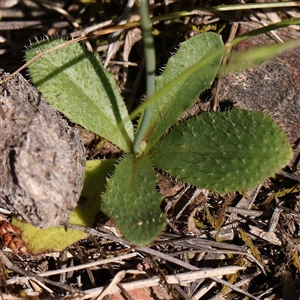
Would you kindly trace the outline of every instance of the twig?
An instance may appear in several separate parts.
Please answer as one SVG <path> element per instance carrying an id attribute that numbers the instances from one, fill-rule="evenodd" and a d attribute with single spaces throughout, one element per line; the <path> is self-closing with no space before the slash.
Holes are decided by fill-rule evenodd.
<path id="1" fill-rule="evenodd" d="M 299 182 L 300 182 L 300 176 L 294 175 L 282 170 L 278 171 L 276 174 L 283 176 L 296 181 Z"/>
<path id="2" fill-rule="evenodd" d="M 118 272 L 110 283 L 106 288 L 102 290 L 101 294 L 97 298 L 96 300 L 102 300 L 106 295 L 113 294 L 113 291 L 117 288 L 117 284 L 125 277 L 126 273 L 127 272 L 123 270 L 119 272 Z"/>
<path id="3" fill-rule="evenodd" d="M 64 273 L 76 271 L 101 265 L 110 263 L 114 262 L 118 262 L 127 259 L 137 256 L 137 253 L 131 253 L 126 255 L 115 257 L 110 258 L 97 261 L 76 266 L 63 269 L 56 270 L 44 272 L 45 273 L 40 273 L 39 276 L 44 277 L 51 276 Z"/>
<path id="4" fill-rule="evenodd" d="M 193 264 L 188 263 L 176 258 L 148 247 L 137 247 L 135 251 L 139 251 L 155 256 L 183 267 L 189 270 L 193 270 L 194 271 L 199 270 L 199 268 L 192 265 Z M 70 225 L 71 228 L 82 230 L 93 235 L 98 236 L 104 237 L 111 240 L 116 241 L 122 244 L 124 243 L 126 246 L 131 245 L 123 239 L 115 236 L 103 233 L 94 229 L 82 227 L 83 226 Z M 248 257 L 253 261 L 261 268 L 262 272 L 266 275 L 266 273 L 263 266 L 256 260 L 254 256 L 246 252 L 241 252 L 238 254 L 243 254 Z M 203 241 L 204 244 L 209 242 L 215 246 L 221 248 L 222 246 L 224 247 L 228 246 L 228 248 L 235 246 L 233 245 L 226 244 L 226 246 L 224 246 L 224 243 L 220 243 L 212 241 L 208 241 Z M 194 238 L 194 246 L 196 240 L 200 240 Z M 226 285 L 231 288 L 233 287 L 228 285 Z M 172 241 L 168 242 L 172 243 Z M 232 248 L 230 249 L 234 251 Z M 214 278 L 210 278 L 213 279 L 214 281 Z M 167 241 L 164 242 L 167 243 Z M 191 248 L 191 243 L 190 246 Z"/>
<path id="5" fill-rule="evenodd" d="M 240 293 L 245 295 L 249 297 L 250 298 L 257 300 L 261 300 L 260 299 L 243 290 L 239 288 L 234 285 L 231 284 L 224 280 L 219 278 L 213 277 L 212 279 L 217 282 L 223 285 L 225 285 L 229 287 L 233 290 Z"/>
<path id="6" fill-rule="evenodd" d="M 13 264 L 6 256 L 3 251 L 0 250 L 0 258 L 3 262 L 7 268 L 30 279 L 40 281 L 51 285 L 59 288 L 73 293 L 80 292 L 81 292 L 79 289 L 73 288 L 68 285 L 56 282 L 46 278 L 44 278 L 31 272 L 22 269 Z"/>
<path id="7" fill-rule="evenodd" d="M 192 265 L 188 263 L 176 258 L 169 255 L 147 247 L 138 247 L 136 250 L 158 257 L 175 264 L 180 266 L 189 270 L 199 270 L 199 268 Z"/>
<path id="8" fill-rule="evenodd" d="M 258 217 L 262 215 L 263 215 L 263 211 L 258 211 L 249 209 L 245 209 L 236 207 L 227 207 L 226 210 L 227 212 L 241 215 L 246 216 L 251 216 Z"/>
<path id="9" fill-rule="evenodd" d="M 53 1 L 45 0 L 38 0 L 36 1 L 40 3 L 47 8 L 49 8 L 56 11 L 65 17 L 75 28 L 79 28 L 80 26 L 73 17 L 67 11 L 53 3 Z"/>
<path id="10" fill-rule="evenodd" d="M 123 30 L 120 30 L 113 33 L 108 37 L 109 43 L 108 51 L 107 54 L 104 65 L 105 69 L 107 67 L 113 55 L 116 53 L 118 44 L 119 44 L 119 38 Z M 125 8 L 121 17 L 121 19 L 119 23 L 117 24 L 120 25 L 125 24 L 127 21 L 127 19 L 132 8 L 135 3 L 135 0 L 128 0 Z"/>
<path id="11" fill-rule="evenodd" d="M 242 267 L 238 267 L 234 266 L 232 267 L 227 267 L 211 269 L 206 269 L 195 271 L 187 272 L 179 274 L 173 275 L 169 275 L 165 276 L 168 284 L 175 284 L 184 285 L 195 280 L 202 278 L 206 278 L 231 274 L 232 274 L 245 269 Z M 156 277 L 152 277 L 154 278 L 140 280 L 132 282 L 127 283 L 123 283 L 123 287 L 128 291 L 133 290 L 138 288 L 142 288 L 156 286 L 160 284 L 160 278 Z M 86 291 L 82 299 L 86 299 L 97 296 L 103 291 L 103 287 L 92 289 Z M 119 288 L 116 286 L 110 290 L 110 293 L 115 293 L 119 292 Z M 240 290 L 238 287 L 234 290 Z M 241 290 L 244 294 L 246 293 Z M 230 285 L 231 289 L 233 287 Z"/>

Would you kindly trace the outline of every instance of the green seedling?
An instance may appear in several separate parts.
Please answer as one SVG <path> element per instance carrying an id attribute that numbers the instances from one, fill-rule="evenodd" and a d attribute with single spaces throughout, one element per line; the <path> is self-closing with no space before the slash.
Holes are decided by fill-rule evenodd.
<path id="1" fill-rule="evenodd" d="M 208 32 L 194 37 L 181 44 L 176 54 L 171 57 L 163 73 L 155 79 L 155 94 L 143 104 L 143 108 L 151 107 L 152 112 L 140 145 L 140 152 L 134 146 L 136 133 L 114 79 L 103 67 L 98 56 L 85 50 L 77 43 L 47 54 L 30 64 L 29 69 L 32 81 L 53 107 L 64 114 L 68 119 L 109 140 L 123 150 L 124 155 L 116 165 L 113 176 L 107 180 L 105 192 L 103 181 L 97 181 L 97 169 L 90 178 L 94 184 L 89 183 L 91 190 L 98 186 L 102 186 L 104 192 L 96 194 L 97 204 L 85 212 L 83 219 L 93 219 L 100 208 L 100 197 L 102 211 L 110 217 L 128 240 L 137 245 L 149 244 L 160 234 L 165 225 L 166 216 L 160 210 L 161 195 L 156 191 L 156 179 L 154 168 L 156 167 L 187 183 L 224 194 L 233 191 L 243 191 L 251 189 L 286 165 L 292 157 L 292 149 L 287 139 L 278 125 L 265 113 L 240 110 L 204 113 L 177 124 L 178 120 L 187 109 L 192 106 L 198 95 L 210 86 L 218 71 L 225 48 L 218 34 Z M 27 62 L 36 55 L 64 42 L 61 40 L 51 40 L 35 44 L 26 51 Z"/>

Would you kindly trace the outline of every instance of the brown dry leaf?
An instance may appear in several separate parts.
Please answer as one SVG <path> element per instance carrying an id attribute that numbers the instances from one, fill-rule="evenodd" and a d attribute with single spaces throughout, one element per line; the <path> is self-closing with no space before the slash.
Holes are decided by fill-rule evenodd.
<path id="1" fill-rule="evenodd" d="M 183 184 L 182 182 L 171 177 L 160 173 L 157 173 L 156 176 L 158 180 L 157 184 L 159 188 L 160 193 L 165 197 L 171 197 L 177 194 L 178 194 L 178 192 L 182 190 L 184 185 Z"/>

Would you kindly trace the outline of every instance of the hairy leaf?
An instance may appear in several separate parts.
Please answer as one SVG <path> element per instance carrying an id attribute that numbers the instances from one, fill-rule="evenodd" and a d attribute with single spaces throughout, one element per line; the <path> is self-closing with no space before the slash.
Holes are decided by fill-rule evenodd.
<path id="1" fill-rule="evenodd" d="M 148 142 L 148 149 L 157 142 L 160 137 L 166 132 L 195 101 L 196 97 L 207 88 L 210 86 L 216 75 L 223 54 L 221 53 L 212 59 L 208 56 L 214 52 L 221 49 L 223 45 L 219 35 L 211 32 L 198 35 L 182 43 L 177 53 L 169 59 L 168 63 L 162 75 L 156 78 L 156 91 L 162 89 L 170 83 L 177 80 L 176 78 L 182 73 L 198 63 L 202 62 L 204 66 L 190 76 L 186 77 L 178 82 L 174 88 L 165 92 L 159 100 L 154 102 L 153 112 L 148 131 L 145 138 Z"/>
<path id="2" fill-rule="evenodd" d="M 277 55 L 283 52 L 300 46 L 300 39 L 292 39 L 279 44 L 274 44 L 263 46 L 256 48 L 240 53 L 231 53 L 231 59 L 230 63 L 226 66 L 221 67 L 219 71 L 220 74 L 228 73 L 245 70 L 251 68 L 255 67 L 257 65 L 261 64 L 266 61 L 271 59 Z"/>
<path id="3" fill-rule="evenodd" d="M 85 128 L 109 140 L 126 152 L 130 152 L 133 136 L 133 126 L 131 121 L 126 121 L 125 127 L 122 120 L 129 120 L 128 113 L 113 76 L 104 69 L 98 56 L 85 50 L 78 43 L 50 52 L 28 66 L 32 80 L 35 85 L 44 95 L 47 101 L 55 108 L 66 116 L 73 122 L 79 124 Z M 30 47 L 26 52 L 26 60 L 28 61 L 38 54 L 60 44 L 66 41 L 60 40 L 51 40 L 37 43 Z"/>
<path id="4" fill-rule="evenodd" d="M 273 175 L 288 163 L 292 157 L 292 149 L 286 137 L 280 128 L 267 113 L 238 110 L 232 110 L 227 112 L 209 113 L 204 113 L 192 118 L 176 127 L 158 143 L 154 146 L 150 155 L 154 165 L 166 171 L 171 175 L 183 181 L 198 187 L 217 191 L 223 194 L 232 191 L 252 189 L 263 180 Z"/>
<path id="5" fill-rule="evenodd" d="M 114 176 L 108 180 L 107 189 L 103 196 L 103 212 L 109 216 L 129 241 L 137 245 L 142 245 L 149 244 L 158 236 L 165 225 L 165 217 L 160 210 L 160 204 L 162 197 L 156 190 L 156 177 L 153 170 L 148 156 L 143 156 L 139 158 L 130 155 L 126 155 L 116 167 Z"/>

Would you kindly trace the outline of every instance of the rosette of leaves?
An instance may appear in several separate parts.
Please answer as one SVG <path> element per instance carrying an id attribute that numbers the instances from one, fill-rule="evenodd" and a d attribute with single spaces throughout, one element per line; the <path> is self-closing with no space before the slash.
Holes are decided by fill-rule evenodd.
<path id="1" fill-rule="evenodd" d="M 124 154 L 116 166 L 113 176 L 107 180 L 107 186 L 102 198 L 101 208 L 114 222 L 128 240 L 137 245 L 149 244 L 160 234 L 165 225 L 166 216 L 160 210 L 161 195 L 156 190 L 156 179 L 154 167 L 164 170 L 174 177 L 200 188 L 206 188 L 223 194 L 232 191 L 249 190 L 265 179 L 271 176 L 288 163 L 292 155 L 291 146 L 279 126 L 265 113 L 240 110 L 204 113 L 175 125 L 182 114 L 192 105 L 199 94 L 210 86 L 215 77 L 221 62 L 223 45 L 219 35 L 208 32 L 194 37 L 181 44 L 177 53 L 171 57 L 163 73 L 156 78 L 157 101 L 153 101 L 153 111 L 144 140 L 146 145 L 143 152 L 137 154 L 133 152 L 132 147 L 135 136 L 134 126 L 130 120 L 127 110 L 113 77 L 104 69 L 98 56 L 85 50 L 78 44 L 72 44 L 44 55 L 42 59 L 34 61 L 29 67 L 30 75 L 34 84 L 44 95 L 51 105 L 66 116 L 70 121 L 78 124 L 110 141 L 123 150 Z M 27 62 L 38 54 L 64 42 L 60 39 L 36 43 L 26 51 Z"/>

